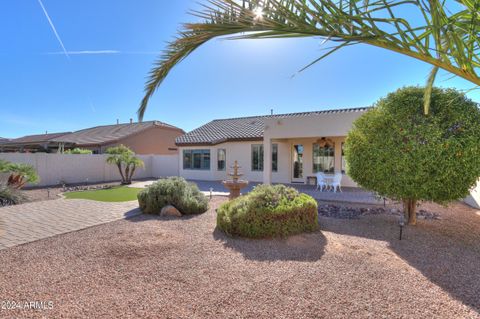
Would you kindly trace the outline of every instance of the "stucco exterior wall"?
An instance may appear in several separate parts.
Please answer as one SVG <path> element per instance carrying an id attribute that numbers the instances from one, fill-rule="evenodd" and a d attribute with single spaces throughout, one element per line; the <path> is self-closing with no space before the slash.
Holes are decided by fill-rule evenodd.
<path id="1" fill-rule="evenodd" d="M 249 181 L 264 182 L 264 172 L 256 172 L 251 170 L 251 144 L 262 144 L 270 139 L 272 144 L 278 144 L 278 172 L 271 172 L 271 183 L 292 183 L 293 167 L 292 155 L 293 145 L 300 144 L 304 145 L 303 166 L 303 180 L 296 180 L 296 182 L 306 182 L 308 176 L 314 176 L 313 169 L 313 144 L 322 137 L 327 137 L 335 143 L 335 171 L 340 172 L 342 160 L 341 151 L 341 145 L 352 126 L 353 121 L 362 115 L 365 111 L 351 112 L 282 118 L 269 118 L 265 119 L 264 141 L 240 142 L 228 142 L 213 146 L 179 147 L 179 169 L 180 175 L 188 179 L 199 180 L 223 180 L 228 178 L 226 171 L 217 171 L 217 149 L 222 148 L 227 150 L 227 169 L 237 160 L 242 167 L 243 177 Z M 183 149 L 209 149 L 211 156 L 210 170 L 189 170 L 183 169 Z M 342 185 L 353 187 L 358 186 L 345 174 L 342 179 Z M 270 154 L 264 156 L 271 156 Z"/>
<path id="2" fill-rule="evenodd" d="M 236 159 L 241 167 L 240 171 L 245 175 L 241 177 L 254 182 L 263 182 L 263 171 L 252 171 L 251 167 L 252 145 L 257 144 L 263 144 L 263 141 L 252 141 L 248 142 L 229 142 L 223 143 L 213 146 L 191 146 L 179 147 L 179 172 L 181 176 L 187 179 L 198 180 L 224 180 L 229 178 L 228 172 Z M 278 172 L 272 172 L 272 183 L 291 183 L 293 174 L 292 151 L 294 144 L 302 144 L 304 147 L 304 182 L 308 176 L 314 176 L 313 169 L 313 144 L 317 141 L 319 137 L 316 138 L 272 140 L 272 144 L 278 144 Z M 183 168 L 183 150 L 190 149 L 210 149 L 210 170 L 192 170 Z M 344 142 L 345 137 L 330 138 L 335 142 L 335 167 L 337 171 L 341 171 L 341 142 Z M 217 170 L 217 149 L 226 149 L 227 171 L 221 171 Z M 342 186 L 348 186 L 355 187 L 356 185 L 348 176 L 344 175 L 342 182 Z"/>
<path id="3" fill-rule="evenodd" d="M 310 137 L 315 138 L 332 136 L 337 137 L 346 136 L 351 128 L 353 121 L 366 112 L 364 111 L 358 111 L 352 112 L 314 115 L 284 118 L 265 118 L 265 124 L 264 139 L 272 138 L 273 139 L 279 139 L 308 138 Z"/>
<path id="4" fill-rule="evenodd" d="M 245 175 L 241 177 L 251 181 L 258 182 L 262 182 L 263 178 L 263 173 L 260 171 L 251 171 L 251 144 L 262 144 L 262 141 L 253 141 L 251 142 L 231 142 L 223 143 L 213 146 L 203 146 L 179 147 L 179 171 L 181 176 L 187 179 L 198 180 L 225 180 L 227 177 L 227 173 L 231 172 L 231 167 L 236 159 L 241 167 L 240 171 Z M 210 170 L 183 169 L 183 150 L 187 150 L 190 149 L 210 149 Z M 226 170 L 222 171 L 217 170 L 217 149 L 226 149 Z"/>
<path id="5" fill-rule="evenodd" d="M 147 155 L 151 154 L 164 155 L 172 155 L 178 153 L 178 148 L 175 144 L 175 138 L 183 134 L 182 130 L 165 127 L 153 127 L 144 131 L 120 140 L 117 143 L 105 145 L 101 147 L 100 152 L 104 153 L 107 148 L 122 144 L 127 146 L 137 154 Z"/>

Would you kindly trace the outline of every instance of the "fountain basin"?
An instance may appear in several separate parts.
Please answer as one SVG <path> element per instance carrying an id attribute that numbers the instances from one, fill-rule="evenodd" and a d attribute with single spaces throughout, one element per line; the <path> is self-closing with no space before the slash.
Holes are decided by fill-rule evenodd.
<path id="1" fill-rule="evenodd" d="M 235 180 L 237 181 L 230 180 L 226 180 L 228 181 L 223 181 L 222 184 L 230 191 L 229 198 L 229 199 L 233 199 L 236 198 L 240 196 L 240 190 L 248 186 L 249 182 L 245 180 Z"/>

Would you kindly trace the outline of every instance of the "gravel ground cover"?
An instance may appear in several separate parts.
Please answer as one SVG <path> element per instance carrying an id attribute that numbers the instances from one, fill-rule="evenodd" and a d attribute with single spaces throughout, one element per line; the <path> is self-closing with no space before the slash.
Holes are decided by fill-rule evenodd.
<path id="1" fill-rule="evenodd" d="M 52 310 L 0 310 L 0 317 L 59 318 L 323 318 L 480 318 L 480 213 L 460 203 L 454 204 L 448 208 L 427 204 L 422 209 L 440 214 L 440 220 L 420 219 L 416 227 L 407 227 L 402 241 L 398 240 L 397 217 L 390 214 L 373 214 L 354 219 L 319 217 L 321 230 L 314 233 L 273 240 L 250 240 L 227 237 L 215 228 L 215 209 L 225 198 L 212 198 L 210 210 L 205 214 L 177 219 L 144 215 L 75 232 L 0 251 L 0 301 L 52 301 Z"/>

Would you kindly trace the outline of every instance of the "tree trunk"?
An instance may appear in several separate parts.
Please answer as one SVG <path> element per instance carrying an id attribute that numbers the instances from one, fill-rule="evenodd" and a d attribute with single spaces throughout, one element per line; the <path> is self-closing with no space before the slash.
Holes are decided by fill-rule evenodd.
<path id="1" fill-rule="evenodd" d="M 26 181 L 22 175 L 16 174 L 11 174 L 8 179 L 7 184 L 9 186 L 16 189 L 21 189 L 26 183 Z"/>
<path id="2" fill-rule="evenodd" d="M 121 163 L 118 163 L 117 165 L 120 175 L 121 175 L 122 183 L 123 184 L 125 183 L 125 179 L 122 169 Z"/>
<path id="3" fill-rule="evenodd" d="M 131 183 L 134 173 L 136 169 L 136 165 L 133 165 L 130 173 L 129 179 L 130 183 Z"/>
<path id="4" fill-rule="evenodd" d="M 25 185 L 27 182 L 22 176 L 21 178 L 20 176 L 19 181 L 16 187 L 18 189 L 22 189 Z"/>
<path id="5" fill-rule="evenodd" d="M 402 202 L 404 202 L 404 212 L 405 220 L 408 224 L 409 225 L 416 225 L 416 200 L 412 199 L 406 199 Z"/>
<path id="6" fill-rule="evenodd" d="M 131 184 L 130 175 L 130 165 L 128 164 L 126 164 L 125 171 L 125 177 L 126 179 L 124 184 Z"/>

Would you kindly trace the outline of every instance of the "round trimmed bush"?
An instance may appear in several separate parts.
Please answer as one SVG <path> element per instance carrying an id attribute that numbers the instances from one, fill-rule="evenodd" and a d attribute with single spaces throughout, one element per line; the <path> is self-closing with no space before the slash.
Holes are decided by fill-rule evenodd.
<path id="1" fill-rule="evenodd" d="M 178 177 L 170 177 L 172 178 L 162 179 L 148 187 L 138 193 L 139 206 L 143 213 L 152 214 L 158 214 L 164 206 L 171 205 L 178 209 L 183 214 L 189 215 L 192 214 L 201 214 L 208 210 L 208 198 L 202 193 L 201 193 L 196 184 L 187 182 L 184 178 Z"/>
<path id="2" fill-rule="evenodd" d="M 317 202 L 310 196 L 299 192 L 293 188 L 287 187 L 283 185 L 259 185 L 251 192 L 221 205 L 217 210 L 217 226 L 226 233 L 230 235 L 254 238 L 276 237 L 280 236 L 284 237 L 293 234 L 304 232 L 315 231 L 318 227 L 318 221 Z"/>
<path id="3" fill-rule="evenodd" d="M 425 87 L 404 87 L 379 100 L 374 108 L 365 113 L 354 122 L 352 130 L 348 134 L 345 146 L 345 152 L 348 175 L 363 188 L 376 192 L 381 196 L 403 201 L 405 218 L 411 226 L 416 224 L 416 203 L 423 200 L 444 204 L 450 201 L 465 198 L 477 182 L 480 172 L 480 110 L 477 103 L 469 99 L 464 93 L 451 89 L 433 88 L 432 93 L 430 111 L 428 115 L 424 114 L 424 99 Z"/>

